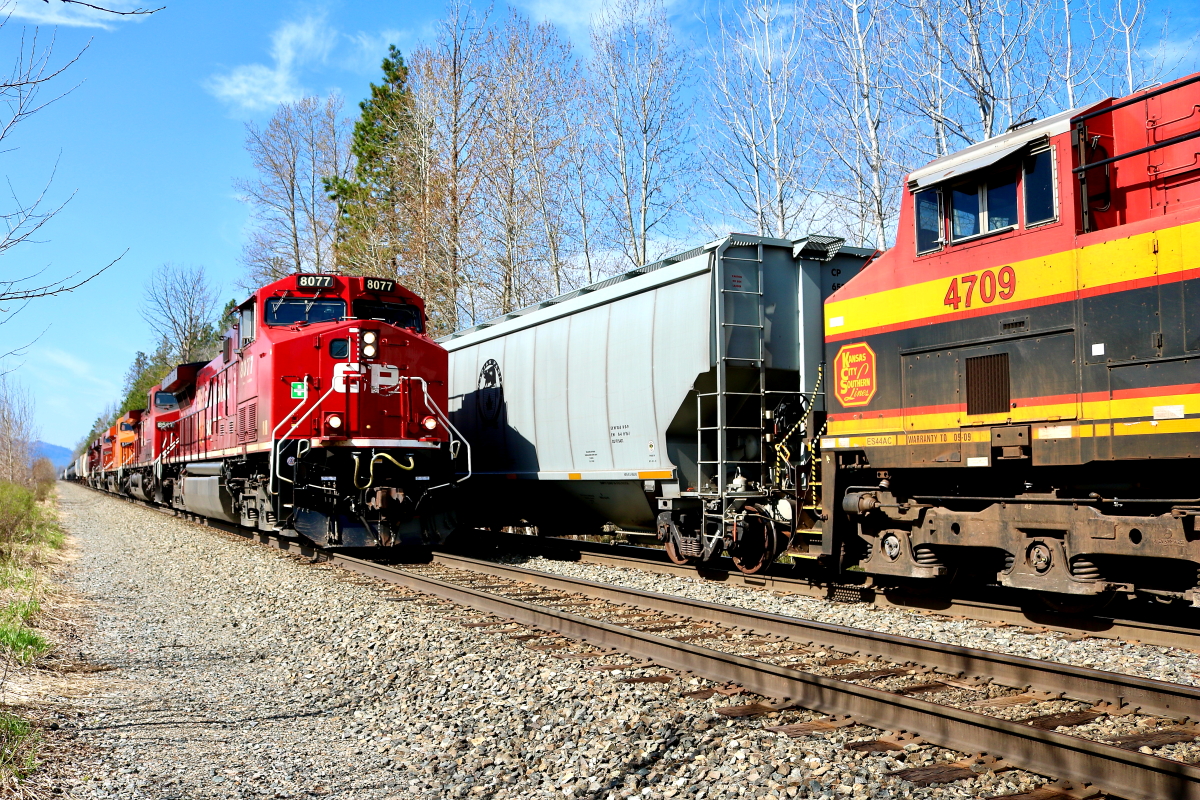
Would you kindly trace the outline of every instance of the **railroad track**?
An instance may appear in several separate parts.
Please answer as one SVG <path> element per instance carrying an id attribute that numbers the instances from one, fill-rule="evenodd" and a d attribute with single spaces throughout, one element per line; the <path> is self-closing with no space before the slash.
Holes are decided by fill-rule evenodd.
<path id="1" fill-rule="evenodd" d="M 1191 612 L 1192 620 L 1175 624 L 1110 614 L 1069 614 L 1003 602 L 995 598 L 960 597 L 948 598 L 879 590 L 871 585 L 822 583 L 804 578 L 774 573 L 747 575 L 724 563 L 727 558 L 702 567 L 672 564 L 662 551 L 654 548 L 603 544 L 516 534 L 491 534 L 497 551 L 639 570 L 651 573 L 701 579 L 731 585 L 843 602 L 864 603 L 883 608 L 899 608 L 949 617 L 1022 626 L 1035 629 L 1137 642 L 1150 645 L 1200 651 L 1200 614 Z"/>
<path id="2" fill-rule="evenodd" d="M 770 728 L 784 735 L 807 736 L 854 724 L 891 733 L 847 746 L 866 751 L 900 750 L 912 744 L 938 746 L 968 755 L 960 761 L 904 770 L 894 774 L 924 786 L 973 776 L 982 771 L 1017 768 L 1060 779 L 1032 793 L 1010 796 L 1027 800 L 1097 797 L 1102 793 L 1135 800 L 1200 797 L 1200 766 L 1140 751 L 1193 741 L 1200 736 L 1200 690 L 1192 687 L 737 608 L 551 574 L 449 554 L 436 553 L 429 564 L 393 566 L 323 551 L 278 537 L 206 521 L 202 522 L 245 538 L 480 611 L 474 626 L 492 628 L 517 624 L 544 632 L 529 638 L 553 637 L 539 648 L 566 658 L 590 659 L 620 653 L 763 697 L 764 701 L 725 706 L 717 712 L 730 717 L 751 717 L 795 707 L 827 714 L 827 719 Z M 1103 716 L 1139 715 L 1138 730 L 1105 742 L 1056 730 L 1084 726 Z M 995 709 L 1049 703 L 1056 711 L 1019 721 L 1002 718 Z"/>

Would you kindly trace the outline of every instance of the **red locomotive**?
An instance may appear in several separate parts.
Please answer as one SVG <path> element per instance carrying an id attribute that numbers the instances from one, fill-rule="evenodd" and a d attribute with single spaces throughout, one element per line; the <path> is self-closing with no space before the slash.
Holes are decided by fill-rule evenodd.
<path id="1" fill-rule="evenodd" d="M 149 393 L 146 410 L 125 415 L 94 447 L 87 476 L 91 485 L 248 527 L 302 536 L 320 545 L 348 547 L 429 543 L 443 540 L 454 526 L 448 500 L 453 487 L 471 473 L 469 449 L 447 418 L 447 353 L 426 335 L 422 299 L 390 279 L 300 274 L 264 286 L 235 310 L 236 323 L 225 335 L 221 354 L 211 362 L 180 365 Z"/>

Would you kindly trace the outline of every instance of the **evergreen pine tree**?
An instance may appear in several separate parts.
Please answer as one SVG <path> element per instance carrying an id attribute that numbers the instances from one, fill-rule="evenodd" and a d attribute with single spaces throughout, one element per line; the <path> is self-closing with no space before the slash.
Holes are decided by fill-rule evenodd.
<path id="1" fill-rule="evenodd" d="M 360 103 L 361 115 L 354 128 L 351 149 L 356 164 L 351 179 L 327 179 L 325 185 L 331 196 L 339 204 L 340 214 L 337 248 L 337 264 L 343 273 L 395 275 L 398 271 L 397 256 L 403 248 L 403 216 L 400 211 L 406 189 L 408 152 L 407 145 L 412 129 L 412 101 L 408 86 L 408 70 L 400 51 L 391 44 L 382 64 L 383 80 L 381 84 L 371 83 L 369 97 Z"/>

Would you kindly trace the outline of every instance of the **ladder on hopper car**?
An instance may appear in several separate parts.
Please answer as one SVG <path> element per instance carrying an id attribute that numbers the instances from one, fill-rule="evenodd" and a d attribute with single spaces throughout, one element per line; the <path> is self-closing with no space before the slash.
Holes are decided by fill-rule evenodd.
<path id="1" fill-rule="evenodd" d="M 724 534 L 724 521 L 731 504 L 743 498 L 761 497 L 767 469 L 763 454 L 766 373 L 765 358 L 765 318 L 763 298 L 763 244 L 759 241 L 738 241 L 735 236 L 715 250 L 712 274 L 715 304 L 715 391 L 697 393 L 697 495 L 705 501 L 701 531 L 705 559 L 719 550 Z M 756 258 L 732 257 L 724 254 L 728 248 L 756 248 Z M 739 492 L 735 484 L 738 474 L 747 481 Z M 738 445 L 738 458 L 732 457 L 731 445 Z M 706 442 L 713 457 L 706 459 Z M 710 501 L 719 501 L 709 508 Z"/>

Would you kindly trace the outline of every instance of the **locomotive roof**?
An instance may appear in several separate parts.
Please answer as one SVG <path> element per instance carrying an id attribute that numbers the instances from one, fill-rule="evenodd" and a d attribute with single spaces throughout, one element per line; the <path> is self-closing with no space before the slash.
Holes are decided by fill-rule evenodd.
<path id="1" fill-rule="evenodd" d="M 991 165 L 1039 138 L 1058 135 L 1069 131 L 1072 117 L 1082 113 L 1095 103 L 1066 111 L 970 146 L 964 149 L 937 159 L 908 175 L 908 186 L 914 190 L 930 186 L 945 180 L 951 179 Z"/>

